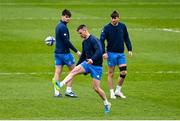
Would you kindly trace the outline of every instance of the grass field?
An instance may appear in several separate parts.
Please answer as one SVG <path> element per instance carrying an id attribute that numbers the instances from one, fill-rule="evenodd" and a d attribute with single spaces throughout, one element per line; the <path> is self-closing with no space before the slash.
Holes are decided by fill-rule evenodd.
<path id="1" fill-rule="evenodd" d="M 125 119 L 151 119 L 155 120 L 168 119 L 180 119 L 180 13 L 180 0 L 138 0 L 134 1 L 130 0 L 87 0 L 89 1 L 81 0 L 76 1 L 68 0 L 16 0 L 0 0 L 0 119 L 104 119 L 108 120 L 112 119 L 116 120 Z M 44 44 L 44 38 L 50 35 L 54 35 L 54 29 L 59 20 L 59 12 L 65 8 L 70 9 L 73 15 L 71 22 L 68 26 L 71 34 L 71 42 L 81 51 L 81 39 L 75 30 L 78 25 L 83 24 L 87 25 L 91 33 L 98 37 L 100 36 L 101 28 L 110 21 L 110 13 L 114 10 L 118 10 L 122 16 L 121 21 L 127 25 L 133 47 L 133 58 L 128 58 L 128 75 L 123 87 L 123 92 L 128 98 L 124 100 L 122 99 L 110 100 L 112 107 L 110 114 L 104 115 L 104 108 L 101 100 L 97 94 L 92 89 L 92 84 L 90 76 L 85 76 L 81 75 L 76 77 L 73 86 L 74 91 L 78 94 L 79 98 L 73 99 L 65 97 L 61 98 L 54 98 L 51 82 L 54 70 L 54 59 L 53 55 L 54 47 L 49 47 Z M 109 98 L 109 91 L 107 85 L 107 70 L 106 61 L 104 61 L 104 73 L 101 85 Z M 64 68 L 63 79 L 67 74 L 67 68 Z M 114 77 L 117 78 L 119 74 L 117 72 Z M 64 94 L 65 88 L 62 91 Z"/>

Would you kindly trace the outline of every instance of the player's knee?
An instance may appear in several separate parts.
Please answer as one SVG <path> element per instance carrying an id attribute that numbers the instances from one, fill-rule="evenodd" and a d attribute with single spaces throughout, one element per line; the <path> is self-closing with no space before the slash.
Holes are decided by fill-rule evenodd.
<path id="1" fill-rule="evenodd" d="M 114 74 L 112 71 L 109 71 L 108 73 L 108 77 L 112 78 Z"/>
<path id="2" fill-rule="evenodd" d="M 120 74 L 123 75 L 127 75 L 127 71 L 121 71 Z"/>
<path id="3" fill-rule="evenodd" d="M 76 71 L 74 69 L 69 73 L 73 78 L 76 74 Z"/>
<path id="4" fill-rule="evenodd" d="M 56 68 L 55 73 L 59 75 L 61 71 L 62 70 L 57 69 Z"/>
<path id="5" fill-rule="evenodd" d="M 124 75 L 120 74 L 120 77 L 124 79 L 126 76 L 127 75 Z"/>
<path id="6" fill-rule="evenodd" d="M 55 74 L 56 75 L 58 75 L 59 77 L 60 74 L 61 73 L 56 71 Z"/>
<path id="7" fill-rule="evenodd" d="M 98 92 L 98 88 L 97 87 L 93 87 L 93 90 L 97 92 Z"/>
<path id="8" fill-rule="evenodd" d="M 120 76 L 121 78 L 125 78 L 127 74 L 127 66 L 121 66 L 123 67 L 119 67 L 120 72 Z"/>
<path id="9" fill-rule="evenodd" d="M 99 87 L 95 86 L 93 86 L 94 91 L 99 92 Z"/>
<path id="10" fill-rule="evenodd" d="M 122 75 L 126 75 L 127 73 L 127 66 L 121 66 L 123 67 L 119 67 L 120 72 Z"/>
<path id="11" fill-rule="evenodd" d="M 77 67 L 76 67 L 69 73 L 74 76 L 75 75 L 78 73 L 79 68 Z"/>

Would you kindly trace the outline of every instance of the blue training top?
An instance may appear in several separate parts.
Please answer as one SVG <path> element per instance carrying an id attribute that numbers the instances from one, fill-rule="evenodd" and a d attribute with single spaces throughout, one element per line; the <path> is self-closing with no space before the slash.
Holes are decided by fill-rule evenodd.
<path id="1" fill-rule="evenodd" d="M 56 40 L 55 53 L 57 54 L 61 54 L 70 53 L 70 49 L 71 49 L 75 52 L 77 52 L 77 50 L 72 44 L 70 41 L 70 38 L 69 31 L 66 24 L 67 24 L 67 23 L 61 20 L 56 27 L 55 31 L 56 35 Z"/>
<path id="2" fill-rule="evenodd" d="M 105 44 L 104 42 L 106 38 L 107 41 L 107 52 L 111 52 L 124 53 L 124 43 L 125 43 L 128 50 L 128 51 L 132 51 L 132 48 L 128 33 L 127 29 L 125 25 L 125 24 L 119 22 L 117 26 L 114 26 L 110 23 L 106 25 L 102 31 L 100 38 L 100 40 L 102 45 L 103 51 L 104 54 L 105 52 Z"/>
<path id="3" fill-rule="evenodd" d="M 87 59 L 91 59 L 93 60 L 93 64 L 92 65 L 98 66 L 102 66 L 102 60 L 103 62 L 102 57 L 102 47 L 99 40 L 95 37 L 92 35 L 90 35 L 87 39 L 83 40 L 82 45 L 82 53 L 80 58 L 77 64 L 78 65 Z"/>

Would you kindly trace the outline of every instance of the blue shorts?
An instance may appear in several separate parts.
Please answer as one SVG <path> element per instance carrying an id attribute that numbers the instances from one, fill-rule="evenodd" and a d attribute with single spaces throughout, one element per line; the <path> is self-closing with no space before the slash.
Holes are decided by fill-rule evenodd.
<path id="1" fill-rule="evenodd" d="M 110 52 L 106 53 L 108 54 L 108 59 L 107 63 L 108 61 L 108 66 L 113 67 L 117 65 L 126 64 L 126 58 L 124 53 L 115 53 Z"/>
<path id="2" fill-rule="evenodd" d="M 85 73 L 90 73 L 92 78 L 94 78 L 98 80 L 101 80 L 102 76 L 102 66 L 96 66 L 88 64 L 86 63 L 88 62 L 84 61 L 81 63 L 82 68 L 83 67 L 85 71 Z"/>
<path id="3" fill-rule="evenodd" d="M 55 65 L 65 65 L 70 66 L 74 64 L 75 62 L 75 60 L 72 54 L 71 53 L 65 54 L 56 54 L 55 52 Z"/>

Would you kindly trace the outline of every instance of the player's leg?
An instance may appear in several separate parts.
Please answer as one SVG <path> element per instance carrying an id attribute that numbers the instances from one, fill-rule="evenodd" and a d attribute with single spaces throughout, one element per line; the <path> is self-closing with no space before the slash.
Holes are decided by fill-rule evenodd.
<path id="1" fill-rule="evenodd" d="M 58 88 L 55 83 L 60 81 L 60 77 L 62 72 L 63 66 L 63 64 L 61 60 L 61 54 L 55 54 L 55 69 L 54 76 L 52 80 L 52 82 L 54 86 L 54 96 L 57 96 L 55 97 L 59 96 L 58 97 L 61 96 L 62 96 L 59 91 Z"/>
<path id="2" fill-rule="evenodd" d="M 120 86 L 122 86 L 124 81 L 127 74 L 127 65 L 125 64 L 123 64 L 119 66 L 120 74 L 119 78 L 118 81 L 119 79 L 118 84 Z"/>
<path id="3" fill-rule="evenodd" d="M 110 90 L 110 98 L 112 99 L 116 99 L 116 97 L 114 93 L 113 83 L 113 79 L 115 67 L 112 67 L 108 66 L 108 86 Z"/>
<path id="4" fill-rule="evenodd" d="M 62 82 L 56 84 L 60 89 L 62 87 L 70 81 L 74 79 L 73 78 L 77 75 L 85 72 L 84 68 L 80 65 L 79 65 L 75 67 L 65 78 Z"/>
<path id="5" fill-rule="evenodd" d="M 127 70 L 126 59 L 124 54 L 121 54 L 119 60 L 119 64 L 120 76 L 118 78 L 118 83 L 116 87 L 115 94 L 117 96 L 122 97 L 120 98 L 125 98 L 127 97 L 123 95 L 125 94 L 123 94 L 121 89 L 124 81 L 127 74 Z"/>
<path id="6" fill-rule="evenodd" d="M 98 80 L 94 78 L 93 79 L 93 88 L 97 94 L 101 97 L 104 103 L 105 107 L 105 113 L 108 113 L 110 110 L 111 104 L 108 102 L 105 92 L 101 89 L 100 84 L 100 80 Z"/>
<path id="7" fill-rule="evenodd" d="M 59 82 L 60 78 L 60 74 L 61 76 L 63 66 L 61 65 L 56 65 L 55 67 L 55 71 L 53 79 L 56 80 L 58 80 Z"/>
<path id="8" fill-rule="evenodd" d="M 77 96 L 72 90 L 72 83 L 73 81 L 72 80 L 68 82 L 67 85 L 66 89 L 65 96 L 72 97 L 77 97 Z M 75 65 L 76 64 L 72 64 L 74 65 L 68 66 L 69 70 L 70 73 L 73 69 L 74 69 Z"/>
<path id="9" fill-rule="evenodd" d="M 75 64 L 74 64 L 70 66 L 69 67 L 68 65 L 69 73 L 75 68 Z M 67 87 L 72 87 L 72 81 L 70 81 L 67 83 Z M 65 90 L 68 91 L 72 91 L 70 90 Z"/>
<path id="10" fill-rule="evenodd" d="M 110 98 L 112 99 L 116 99 L 116 97 L 114 93 L 113 83 L 113 79 L 115 67 L 117 63 L 117 57 L 116 53 L 114 53 L 108 52 L 108 61 L 107 59 L 108 63 L 108 85 L 110 92 Z"/>
<path id="11" fill-rule="evenodd" d="M 92 84 L 93 82 L 93 89 L 94 89 L 97 94 L 98 92 L 98 94 L 102 99 L 104 102 L 105 109 L 105 113 L 108 113 L 110 111 L 110 107 L 111 105 L 108 101 L 105 93 L 100 86 L 100 81 L 102 77 L 102 70 L 103 72 L 102 66 L 97 66 L 89 65 L 88 63 L 87 67 L 89 68 L 89 71 L 93 80 Z"/>
<path id="12" fill-rule="evenodd" d="M 126 98 L 127 97 L 123 95 L 125 94 L 123 94 L 121 89 L 127 73 L 126 67 L 128 67 L 124 64 L 120 66 L 119 67 L 120 71 L 120 75 L 118 79 L 118 83 L 116 87 L 115 94 L 117 96 L 122 98 Z"/>
<path id="13" fill-rule="evenodd" d="M 60 80 L 60 76 L 62 71 L 63 66 L 61 65 L 56 65 L 55 68 L 54 76 L 52 80 L 53 85 L 55 82 Z M 59 91 L 60 90 L 55 89 L 57 88 L 55 84 L 54 86 L 54 96 L 57 97 L 58 96 L 62 96 Z"/>

